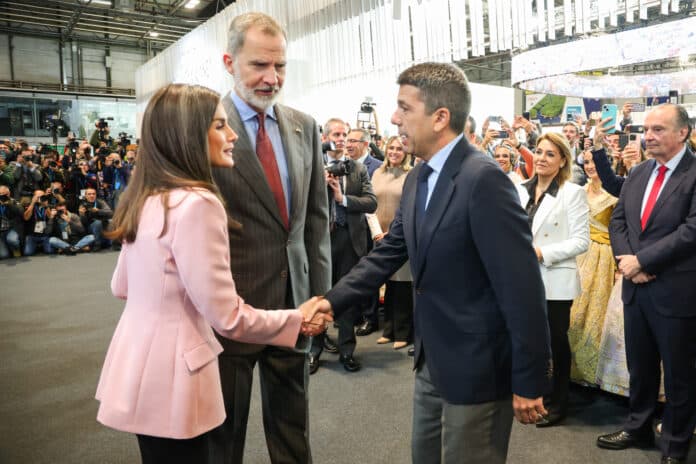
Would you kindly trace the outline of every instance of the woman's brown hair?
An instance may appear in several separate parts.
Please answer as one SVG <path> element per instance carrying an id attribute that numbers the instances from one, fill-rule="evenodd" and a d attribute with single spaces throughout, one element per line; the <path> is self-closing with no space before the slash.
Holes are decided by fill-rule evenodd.
<path id="1" fill-rule="evenodd" d="M 143 117 L 137 165 L 127 188 L 121 196 L 111 223 L 113 229 L 104 235 L 108 238 L 128 242 L 135 242 L 141 212 L 146 199 L 153 195 L 162 194 L 162 200 L 165 210 L 164 233 L 167 227 L 168 196 L 169 190 L 183 188 L 199 188 L 207 190 L 220 197 L 219 192 L 213 181 L 208 151 L 208 131 L 220 100 L 220 94 L 203 86 L 180 84 L 170 84 L 157 91 L 148 104 Z"/>

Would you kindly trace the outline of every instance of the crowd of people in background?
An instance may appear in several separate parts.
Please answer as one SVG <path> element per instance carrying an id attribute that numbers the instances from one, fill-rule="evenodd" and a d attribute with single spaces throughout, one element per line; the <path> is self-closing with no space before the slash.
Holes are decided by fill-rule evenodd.
<path id="1" fill-rule="evenodd" d="M 94 136 L 90 143 L 86 140 L 79 141 L 71 136 L 66 139 L 62 153 L 54 146 L 44 145 L 32 146 L 23 140 L 12 141 L 8 140 L 0 141 L 0 259 L 32 255 L 36 253 L 73 255 L 77 253 L 92 252 L 111 247 L 118 249 L 119 245 L 104 238 L 103 233 L 107 228 L 120 196 L 127 186 L 135 165 L 137 146 L 119 146 L 111 138 Z"/>

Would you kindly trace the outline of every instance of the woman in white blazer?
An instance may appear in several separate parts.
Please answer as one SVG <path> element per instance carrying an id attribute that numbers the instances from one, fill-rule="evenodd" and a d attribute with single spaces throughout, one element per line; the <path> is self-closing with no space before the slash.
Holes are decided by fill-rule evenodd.
<path id="1" fill-rule="evenodd" d="M 585 252 L 589 245 L 589 208 L 585 191 L 579 186 L 568 181 L 571 174 L 572 159 L 569 145 L 561 134 L 548 133 L 539 137 L 533 159 L 536 174 L 528 181 L 517 186 L 522 206 L 526 209 L 533 237 L 533 243 L 537 255 L 546 292 L 548 321 L 550 330 L 553 356 L 553 392 L 543 401 L 549 414 L 544 421 L 537 422 L 537 426 L 542 427 L 553 425 L 563 419 L 566 414 L 571 361 L 571 355 L 567 332 L 569 328 L 570 310 L 573 300 L 582 292 L 576 264 L 576 256 Z"/>

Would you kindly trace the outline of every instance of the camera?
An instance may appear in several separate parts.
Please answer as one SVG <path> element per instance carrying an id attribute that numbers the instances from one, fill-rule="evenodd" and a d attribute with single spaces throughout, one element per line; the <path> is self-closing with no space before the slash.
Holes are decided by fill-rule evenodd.
<path id="1" fill-rule="evenodd" d="M 58 165 L 56 161 L 50 161 L 48 165 L 49 167 L 50 168 L 55 169 L 59 166 Z"/>
<path id="2" fill-rule="evenodd" d="M 329 151 L 334 151 L 336 150 L 336 146 L 334 142 L 332 141 L 327 141 L 322 144 L 322 152 L 325 153 Z"/>
<path id="3" fill-rule="evenodd" d="M 118 135 L 118 145 L 124 148 L 131 144 L 131 140 L 129 135 L 125 132 L 120 132 Z"/>
<path id="4" fill-rule="evenodd" d="M 118 159 L 115 159 L 113 162 L 114 167 L 120 167 L 121 163 L 122 162 Z"/>
<path id="5" fill-rule="evenodd" d="M 372 113 L 374 110 L 374 105 L 376 104 L 367 101 L 366 102 L 362 102 L 360 107 L 360 111 L 364 113 Z"/>
<path id="6" fill-rule="evenodd" d="M 98 129 L 98 135 L 100 141 L 108 141 L 109 138 L 108 133 L 108 124 L 107 120 L 113 120 L 113 117 L 108 117 L 106 118 L 99 118 L 95 124 Z"/>
<path id="7" fill-rule="evenodd" d="M 326 166 L 326 172 L 331 175 L 335 177 L 340 177 L 345 176 L 351 173 L 353 167 L 349 160 L 345 160 Z"/>

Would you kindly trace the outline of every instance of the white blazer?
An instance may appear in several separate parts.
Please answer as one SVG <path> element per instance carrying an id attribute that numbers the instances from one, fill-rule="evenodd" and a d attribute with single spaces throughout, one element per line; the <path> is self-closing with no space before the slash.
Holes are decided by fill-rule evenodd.
<path id="1" fill-rule="evenodd" d="M 582 292 L 575 257 L 587 251 L 589 244 L 589 207 L 585 190 L 576 184 L 566 181 L 559 189 L 556 197 L 545 195 L 534 217 L 532 225 L 533 245 L 541 250 L 543 261 L 540 265 L 541 273 L 545 287 L 547 300 L 573 300 Z M 526 207 L 529 200 L 529 194 L 524 184 L 516 185 L 522 206 Z"/>

